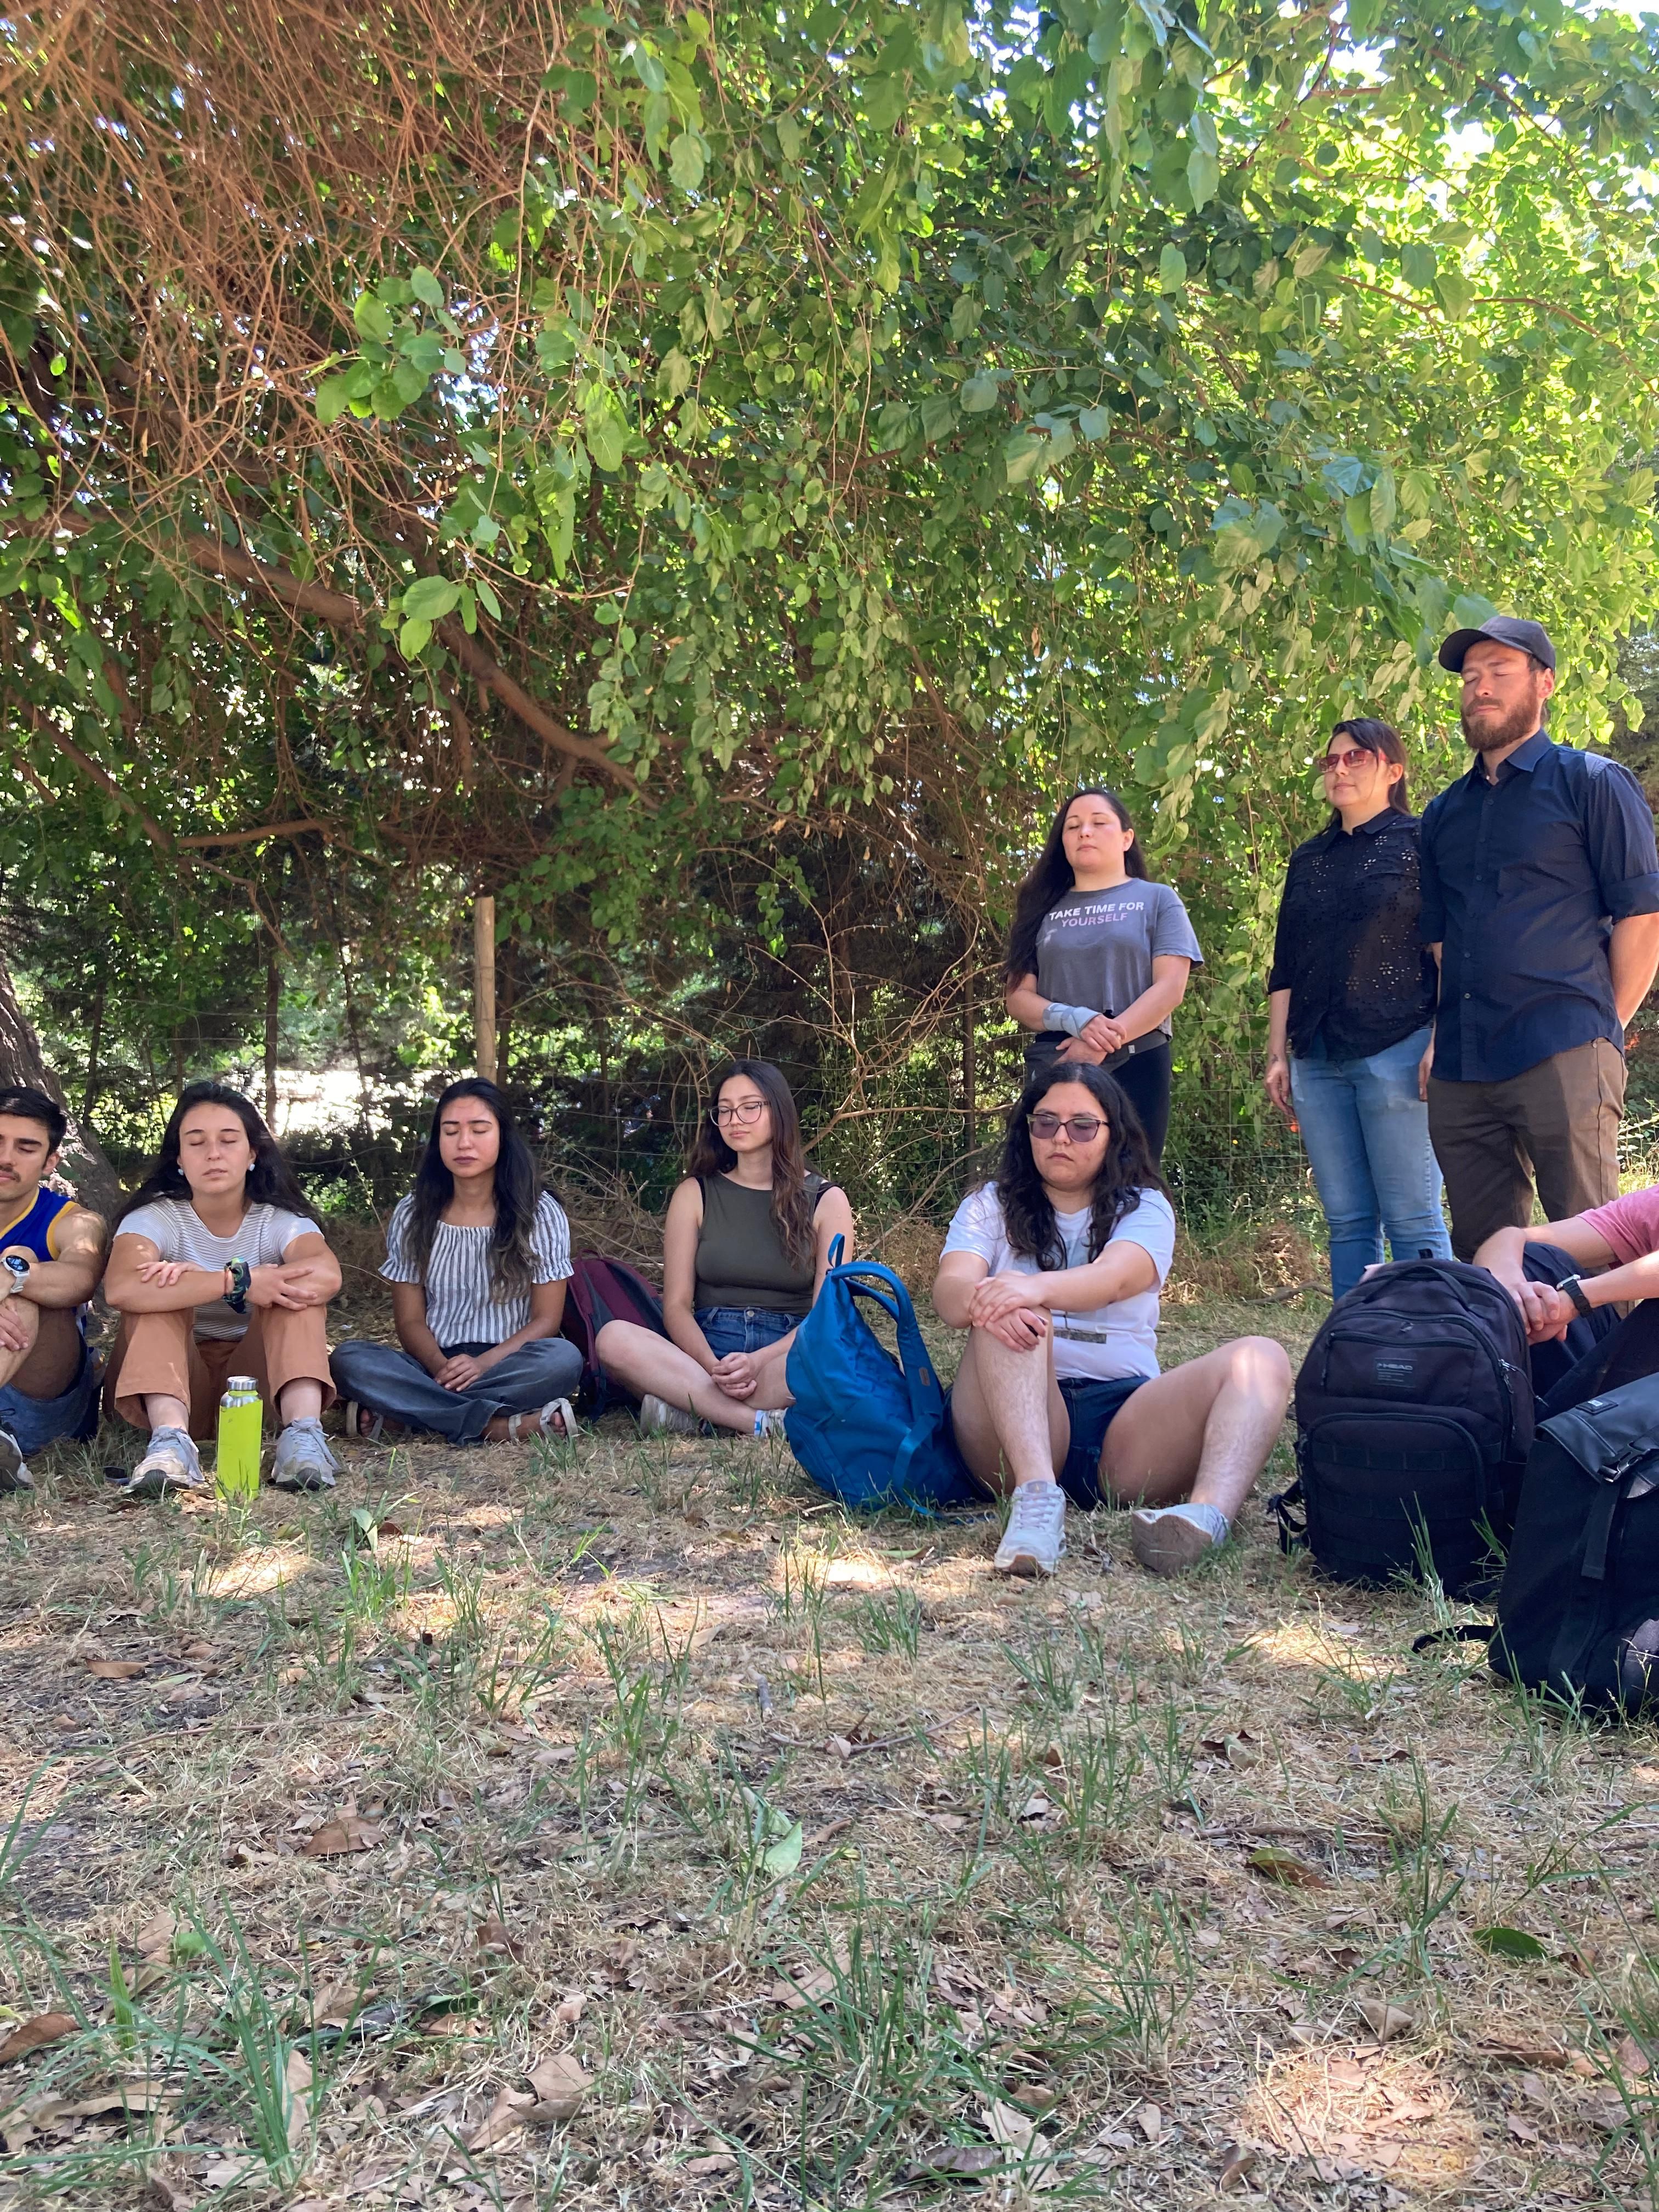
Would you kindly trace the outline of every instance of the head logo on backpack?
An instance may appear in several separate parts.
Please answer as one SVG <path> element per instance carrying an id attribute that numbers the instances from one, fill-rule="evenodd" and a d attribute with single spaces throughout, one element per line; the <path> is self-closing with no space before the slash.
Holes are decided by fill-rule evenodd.
<path id="1" fill-rule="evenodd" d="M 1511 1297 L 1486 1270 L 1448 1261 L 1410 1261 L 1378 1268 L 1336 1304 L 1315 1338 L 1295 1383 L 1298 1481 L 1272 1503 L 1286 1551 L 1304 1543 L 1326 1572 L 1343 1581 L 1380 1585 L 1431 1565 L 1448 1593 L 1465 1595 L 1489 1573 L 1490 1540 L 1508 1538 L 1534 1424 L 1525 1330 Z"/>
<path id="2" fill-rule="evenodd" d="M 814 1481 L 848 1508 L 874 1508 L 898 1504 L 921 1510 L 981 1501 L 951 1437 L 945 1396 L 904 1285 L 892 1271 L 871 1262 L 839 1263 L 843 1242 L 838 1236 L 830 1246 L 830 1265 L 811 1310 L 799 1325 L 787 1356 L 786 1378 L 793 1402 L 785 1415 L 785 1431 L 794 1456 Z M 898 1358 L 882 1345 L 859 1308 L 862 1300 L 879 1307 L 896 1328 Z"/>

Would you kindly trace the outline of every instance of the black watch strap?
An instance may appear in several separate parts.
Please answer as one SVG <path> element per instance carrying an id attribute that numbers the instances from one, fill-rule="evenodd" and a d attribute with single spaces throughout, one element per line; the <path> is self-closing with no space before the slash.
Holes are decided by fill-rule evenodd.
<path id="1" fill-rule="evenodd" d="M 1587 1319 L 1591 1317 L 1594 1310 L 1584 1291 L 1580 1276 L 1575 1273 L 1564 1279 L 1557 1285 L 1558 1289 L 1568 1296 L 1579 1315 Z"/>

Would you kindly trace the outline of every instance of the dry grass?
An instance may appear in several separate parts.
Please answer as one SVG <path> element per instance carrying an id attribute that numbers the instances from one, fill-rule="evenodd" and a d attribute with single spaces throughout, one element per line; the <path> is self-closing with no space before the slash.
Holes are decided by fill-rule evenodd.
<path id="1" fill-rule="evenodd" d="M 1659 2205 L 1641 2045 L 1659 2033 L 1649 1861 L 1659 1829 L 1659 1752 L 1649 1730 L 1594 1732 L 1528 1710 L 1454 1657 L 1410 1656 L 1437 1609 L 1425 1595 L 1345 1593 L 1279 1558 L 1256 1507 L 1215 1567 L 1179 1587 L 1140 1574 L 1112 1516 L 1072 1523 L 1073 1554 L 1053 1588 L 1004 1587 L 988 1572 L 994 1520 L 847 1522 L 767 1445 L 639 1443 L 617 1416 L 573 1449 L 357 1451 L 335 1497 L 296 1502 L 266 1492 L 249 1513 L 111 1507 L 94 1463 L 60 1454 L 35 1498 L 0 1506 L 0 1631 L 7 1692 L 0 1877 L 1 1997 L 15 2015 L 70 2014 L 63 2039 L 0 2067 L 0 2203 L 331 2205 L 910 2207 L 964 2191 L 985 2203 Z M 557 2053 L 592 2077 L 573 2119 L 501 2105 L 498 2142 L 471 2148 L 500 2095 Z M 1172 1358 L 1261 1322 L 1263 1309 L 1209 1303 L 1170 1314 Z M 1475 1937 L 1497 1924 L 1535 1938 L 1540 1957 L 1493 1957 Z M 141 1666 L 127 1680 L 93 1674 L 92 1658 Z M 1290 1342 L 1310 1324 L 1267 1308 Z"/>

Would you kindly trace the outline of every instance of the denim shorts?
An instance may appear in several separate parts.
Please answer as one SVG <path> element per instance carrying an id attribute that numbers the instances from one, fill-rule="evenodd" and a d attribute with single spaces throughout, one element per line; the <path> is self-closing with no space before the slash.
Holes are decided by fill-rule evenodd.
<path id="1" fill-rule="evenodd" d="M 1087 1377 L 1060 1377 L 1060 1387 L 1071 1421 L 1070 1447 L 1057 1480 L 1073 1504 L 1083 1510 L 1092 1510 L 1103 1502 L 1099 1480 L 1099 1465 L 1108 1429 L 1120 1408 L 1148 1376 L 1130 1376 L 1103 1380 Z"/>
<path id="2" fill-rule="evenodd" d="M 696 1308 L 694 1318 L 717 1360 L 733 1353 L 753 1353 L 765 1349 L 792 1332 L 805 1316 L 775 1309 Z"/>
<path id="3" fill-rule="evenodd" d="M 9 1385 L 0 1389 L 0 1427 L 10 1433 L 26 1458 L 53 1442 L 64 1437 L 84 1439 L 96 1434 L 99 1417 L 99 1393 L 101 1376 L 94 1357 L 83 1343 L 78 1374 L 64 1393 L 51 1400 L 35 1398 Z"/>

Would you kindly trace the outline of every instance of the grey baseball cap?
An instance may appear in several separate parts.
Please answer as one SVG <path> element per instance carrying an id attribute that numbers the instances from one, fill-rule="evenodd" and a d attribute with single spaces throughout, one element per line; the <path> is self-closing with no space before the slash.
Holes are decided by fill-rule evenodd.
<path id="1" fill-rule="evenodd" d="M 1455 631 L 1442 643 L 1437 655 L 1440 665 L 1449 671 L 1461 671 L 1468 651 L 1480 641 L 1492 641 L 1527 653 L 1553 672 L 1557 667 L 1554 647 L 1542 624 L 1529 620 L 1496 615 L 1483 625 Z"/>

